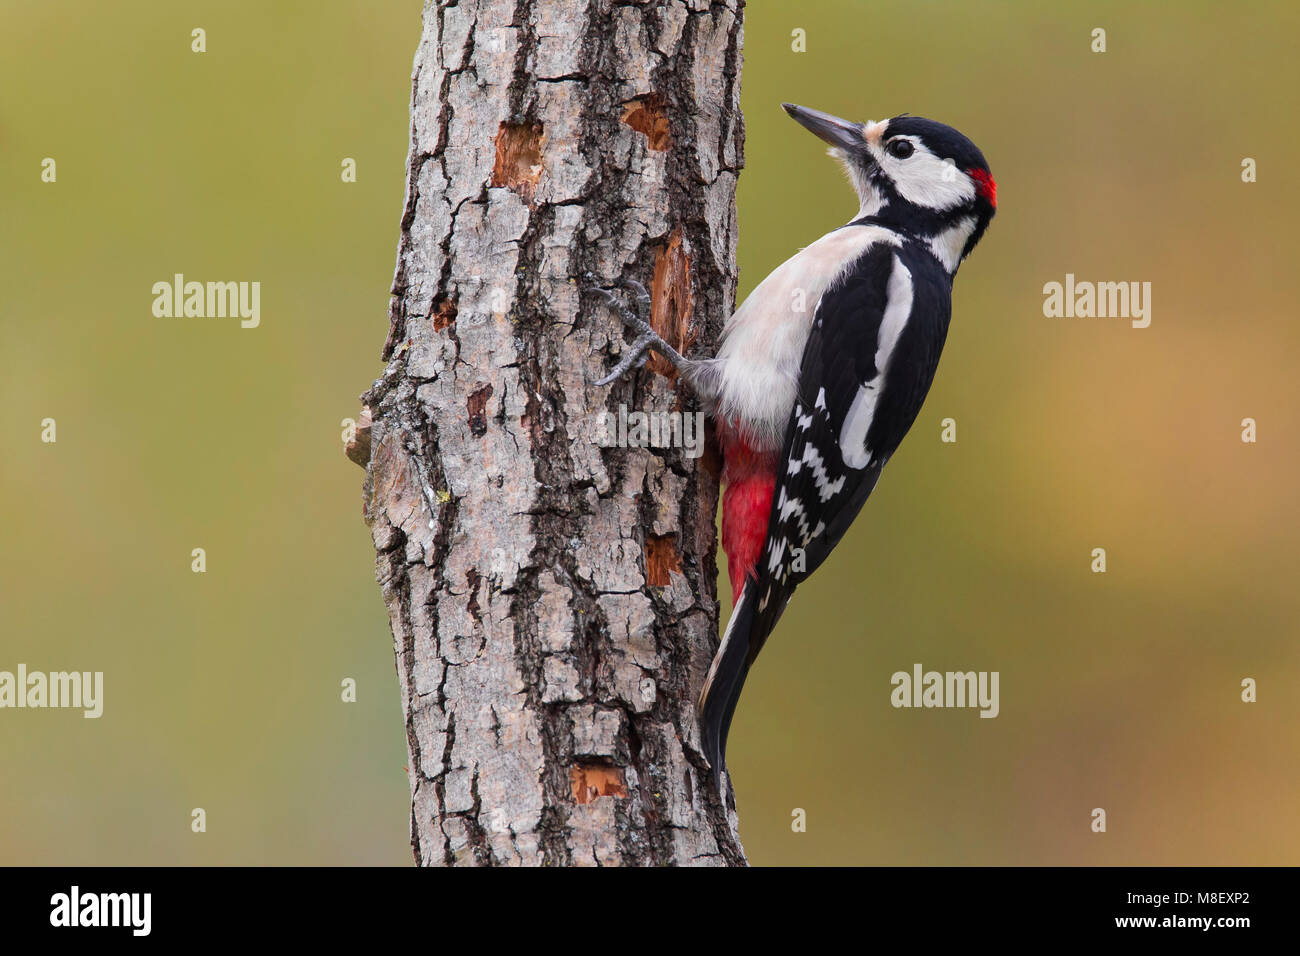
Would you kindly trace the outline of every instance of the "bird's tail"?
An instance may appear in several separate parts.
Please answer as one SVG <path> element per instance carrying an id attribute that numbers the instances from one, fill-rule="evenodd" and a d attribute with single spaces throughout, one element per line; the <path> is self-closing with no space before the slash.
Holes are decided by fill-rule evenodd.
<path id="1" fill-rule="evenodd" d="M 708 673 L 698 703 L 703 750 L 712 769 L 718 793 L 722 794 L 722 775 L 725 769 L 725 748 L 732 719 L 753 657 L 750 652 L 755 615 L 754 607 L 757 601 L 753 579 L 749 579 L 743 587 Z"/>

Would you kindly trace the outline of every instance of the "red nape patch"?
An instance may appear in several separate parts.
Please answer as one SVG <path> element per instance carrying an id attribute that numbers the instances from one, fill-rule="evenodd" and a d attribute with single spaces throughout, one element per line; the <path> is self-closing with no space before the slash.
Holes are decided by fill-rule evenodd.
<path id="1" fill-rule="evenodd" d="M 991 174 L 983 169 L 973 168 L 967 172 L 976 183 L 979 193 L 987 199 L 992 207 L 996 208 L 997 204 L 996 193 L 996 184 Z"/>

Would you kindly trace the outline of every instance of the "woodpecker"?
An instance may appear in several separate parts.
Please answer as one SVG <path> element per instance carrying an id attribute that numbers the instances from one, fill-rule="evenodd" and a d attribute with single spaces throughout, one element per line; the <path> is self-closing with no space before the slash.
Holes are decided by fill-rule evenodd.
<path id="1" fill-rule="evenodd" d="M 600 384 L 612 382 L 637 365 L 651 347 L 669 359 L 714 418 L 724 458 L 721 539 L 728 558 L 735 606 L 699 696 L 701 743 L 721 795 L 728 731 L 747 673 L 797 587 L 822 564 L 854 520 L 918 414 L 935 374 L 950 322 L 952 283 L 959 266 L 984 234 L 996 210 L 996 184 L 982 152 L 960 132 L 938 122 L 905 114 L 877 122 L 855 123 L 812 109 L 783 103 L 788 115 L 825 142 L 846 171 L 860 204 L 856 215 L 774 269 L 727 320 L 714 358 L 686 359 L 660 338 L 648 322 L 649 297 L 637 282 L 623 282 L 636 293 L 637 311 L 628 308 L 611 289 L 595 289 L 639 335 L 624 359 Z"/>

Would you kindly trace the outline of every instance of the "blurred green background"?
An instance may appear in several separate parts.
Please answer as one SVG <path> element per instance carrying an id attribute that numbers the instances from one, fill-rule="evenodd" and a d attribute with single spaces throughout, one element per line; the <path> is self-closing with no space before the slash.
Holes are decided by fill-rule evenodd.
<path id="1" fill-rule="evenodd" d="M 1300 864 L 1296 441 L 1295 177 L 1299 13 L 1293 4 L 876 3 L 756 1 L 747 9 L 744 80 L 747 167 L 740 181 L 740 291 L 857 209 L 838 169 L 778 107 L 785 99 L 861 120 L 908 112 L 951 122 L 983 147 L 999 183 L 1000 215 L 957 281 L 952 331 L 935 386 L 917 424 L 838 553 L 799 593 L 752 674 L 729 745 L 745 844 L 757 864 Z M 69 711 L 0 711 L 0 863 L 410 863 L 405 746 L 388 628 L 360 510 L 360 471 L 341 456 L 340 425 L 378 369 L 403 190 L 410 66 L 420 29 L 419 2 L 86 3 L 0 1 L 0 432 L 6 453 L 0 488 L 0 668 L 104 670 L 106 715 L 96 722 Z M 889 676 L 913 665 L 1001 672 L 1001 715 L 891 708 Z M 262 324 L 153 318 L 151 285 L 173 275 L 262 282 Z M 1153 322 L 1044 318 L 1042 286 L 1071 272 L 1082 280 L 1152 282 Z M 1107 548 L 1109 572 L 1090 573 L 1091 548 Z M 1241 678 L 1259 681 L 1259 703 L 1240 702 Z M 1258 419 L 1259 443 L 1241 443 L 1240 420 Z M 1107 809 L 1108 833 L 1089 832 L 1091 808 Z M 207 810 L 208 833 L 190 833 L 190 808 Z M 342 678 L 357 679 L 358 703 L 339 703 Z M 1241 183 L 1240 161 L 1258 160 L 1259 182 Z M 194 26 L 207 29 L 207 53 L 189 51 Z M 42 158 L 57 160 L 57 184 L 40 182 Z M 944 417 L 957 419 L 958 442 L 939 442 Z M 207 573 L 190 572 L 192 548 L 207 549 Z M 57 419 L 57 444 L 38 440 L 45 417 Z M 342 158 L 357 160 L 358 182 L 340 182 Z M 1090 52 L 1093 28 L 1107 29 L 1107 53 Z M 794 807 L 807 811 L 807 833 L 790 831 Z"/>

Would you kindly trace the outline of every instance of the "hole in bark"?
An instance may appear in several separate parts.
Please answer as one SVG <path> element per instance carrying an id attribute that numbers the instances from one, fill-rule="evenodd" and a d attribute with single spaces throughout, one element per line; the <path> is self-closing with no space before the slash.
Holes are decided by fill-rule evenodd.
<path id="1" fill-rule="evenodd" d="M 658 536 L 648 533 L 645 542 L 645 556 L 647 585 L 654 587 L 665 587 L 670 585 L 670 572 L 682 573 L 680 557 L 675 544 L 675 535 Z"/>
<path id="2" fill-rule="evenodd" d="M 432 318 L 433 328 L 437 331 L 443 331 L 455 322 L 458 314 L 458 308 L 455 300 L 448 298 L 441 298 L 435 304 Z"/>
<path id="3" fill-rule="evenodd" d="M 487 428 L 486 405 L 493 392 L 493 386 L 488 383 L 475 389 L 468 397 L 467 406 L 469 428 L 474 437 L 482 437 L 486 432 Z"/>
<path id="4" fill-rule="evenodd" d="M 493 187 L 507 187 L 518 193 L 528 204 L 532 204 L 536 187 L 544 170 L 541 152 L 545 137 L 542 125 L 538 123 L 513 124 L 501 123 L 496 140 L 496 150 L 492 181 Z"/>
<path id="5" fill-rule="evenodd" d="M 623 104 L 622 122 L 647 137 L 649 149 L 657 151 L 668 151 L 672 144 L 669 119 L 664 98 L 658 94 L 650 94 L 647 96 L 635 98 Z"/>
<path id="6" fill-rule="evenodd" d="M 682 232 L 679 226 L 670 235 L 666 245 L 657 251 L 651 287 L 651 324 L 660 335 L 679 352 L 685 353 L 695 338 L 690 328 L 690 320 L 693 304 L 691 285 L 691 262 Z M 676 379 L 676 369 L 662 356 L 653 354 L 648 366 L 651 370 L 671 379 Z"/>
<path id="7" fill-rule="evenodd" d="M 600 797 L 610 796 L 618 798 L 625 798 L 627 793 L 621 768 L 590 764 L 580 764 L 571 767 L 570 774 L 572 792 L 575 802 L 579 804 L 587 804 Z"/>

